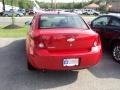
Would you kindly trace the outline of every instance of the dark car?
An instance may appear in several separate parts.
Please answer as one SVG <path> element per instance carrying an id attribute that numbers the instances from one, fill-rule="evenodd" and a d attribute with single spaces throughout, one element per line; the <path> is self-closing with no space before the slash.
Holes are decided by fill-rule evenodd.
<path id="1" fill-rule="evenodd" d="M 18 12 L 23 13 L 25 16 L 26 14 L 26 13 L 25 9 L 18 9 Z"/>
<path id="2" fill-rule="evenodd" d="M 113 55 L 114 60 L 120 63 L 120 16 L 116 15 L 103 15 L 101 16 L 100 16 L 95 19 L 91 22 L 91 28 L 95 31 L 99 33 L 101 38 L 103 47 L 107 46 L 112 52 L 112 57 Z"/>
<path id="3" fill-rule="evenodd" d="M 29 9 L 28 11 L 28 15 L 34 15 L 34 13 L 35 13 L 33 9 Z"/>

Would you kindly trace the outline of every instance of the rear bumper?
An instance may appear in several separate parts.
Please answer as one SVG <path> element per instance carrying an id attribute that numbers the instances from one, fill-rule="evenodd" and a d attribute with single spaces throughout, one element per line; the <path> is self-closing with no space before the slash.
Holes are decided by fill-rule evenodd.
<path id="1" fill-rule="evenodd" d="M 28 54 L 29 59 L 28 59 L 31 65 L 36 68 L 39 69 L 55 70 L 72 70 L 84 68 L 90 67 L 97 64 L 100 60 L 101 54 L 101 47 L 97 52 L 93 52 L 81 53 L 77 53 L 79 52 L 75 53 L 71 52 L 67 53 L 62 52 L 60 53 L 53 53 L 49 52 L 46 50 L 41 50 L 37 51 L 37 49 L 34 54 L 35 55 L 32 55 Z M 79 64 L 78 66 L 64 67 L 63 64 L 63 59 L 65 59 L 66 58 L 79 58 Z"/>

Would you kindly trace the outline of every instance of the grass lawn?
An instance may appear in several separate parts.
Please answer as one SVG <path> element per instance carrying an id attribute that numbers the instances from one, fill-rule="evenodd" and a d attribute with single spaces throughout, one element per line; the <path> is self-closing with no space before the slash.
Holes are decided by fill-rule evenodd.
<path id="1" fill-rule="evenodd" d="M 22 28 L 16 29 L 4 29 L 3 30 L 4 26 L 0 26 L 0 37 L 5 38 L 13 38 L 26 37 L 27 32 L 29 27 L 27 26 L 23 26 Z"/>
<path id="2" fill-rule="evenodd" d="M 23 26 L 22 28 L 18 29 L 2 29 L 6 26 L 0 26 L 0 38 L 13 38 L 26 37 L 26 36 L 29 26 Z M 90 21 L 96 17 L 94 16 L 90 16 L 86 15 L 85 17 L 85 15 L 81 15 L 87 23 L 87 21 Z"/>

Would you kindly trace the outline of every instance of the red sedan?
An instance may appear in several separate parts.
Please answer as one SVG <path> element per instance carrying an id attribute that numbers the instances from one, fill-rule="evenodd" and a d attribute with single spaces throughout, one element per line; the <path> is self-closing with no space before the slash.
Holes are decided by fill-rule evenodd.
<path id="1" fill-rule="evenodd" d="M 30 25 L 31 26 L 29 31 L 28 34 L 26 42 L 26 49 L 28 60 L 28 69 L 33 70 L 33 69 L 52 70 L 72 70 L 77 69 L 90 67 L 98 63 L 100 59 L 101 55 L 101 43 L 99 35 L 90 29 L 90 28 L 81 17 L 75 14 L 70 13 L 54 12 L 47 12 L 45 13 L 36 13 Z"/>

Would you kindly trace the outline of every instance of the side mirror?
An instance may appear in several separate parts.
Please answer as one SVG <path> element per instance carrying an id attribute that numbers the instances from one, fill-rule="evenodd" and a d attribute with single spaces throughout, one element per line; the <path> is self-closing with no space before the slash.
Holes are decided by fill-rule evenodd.
<path id="1" fill-rule="evenodd" d="M 31 25 L 33 23 L 31 21 L 27 21 L 26 20 L 25 25 Z"/>

